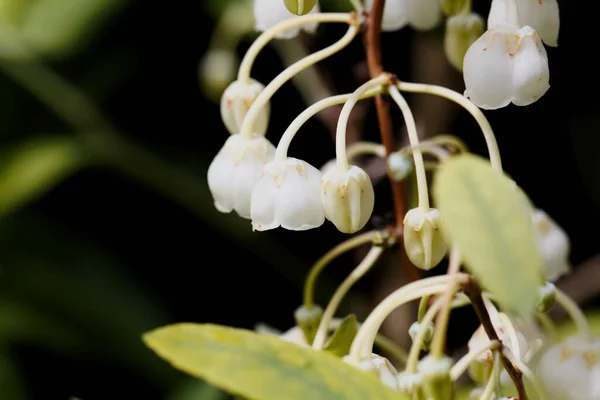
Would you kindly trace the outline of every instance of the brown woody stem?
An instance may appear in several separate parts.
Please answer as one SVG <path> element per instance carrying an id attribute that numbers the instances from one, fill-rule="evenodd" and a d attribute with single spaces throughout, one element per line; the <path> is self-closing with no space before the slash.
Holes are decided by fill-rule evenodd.
<path id="1" fill-rule="evenodd" d="M 491 321 L 491 319 L 482 297 L 482 290 L 474 278 L 471 278 L 463 290 L 463 291 L 469 298 L 473 308 L 487 335 L 490 340 L 496 340 L 502 343 Z M 523 381 L 522 374 L 503 354 L 501 358 L 504 367 L 514 384 L 518 393 L 519 400 L 527 400 L 527 395 Z"/>
<path id="2" fill-rule="evenodd" d="M 380 37 L 381 35 L 381 23 L 385 4 L 385 0 L 374 0 L 366 23 L 367 29 L 364 38 L 364 45 L 366 52 L 368 68 L 370 77 L 374 78 L 382 74 L 384 70 L 382 62 L 381 45 Z M 381 95 L 376 95 L 375 101 L 381 139 L 386 151 L 386 157 L 396 150 L 393 127 L 390 112 L 390 103 L 389 99 Z M 406 212 L 406 207 L 404 199 L 404 189 L 401 183 L 390 179 L 392 190 L 397 236 L 402 235 L 403 229 L 403 219 Z M 408 261 L 402 246 L 398 247 L 398 255 L 400 263 L 405 269 L 405 274 L 408 281 L 414 281 L 419 279 L 419 274 L 417 269 Z"/>

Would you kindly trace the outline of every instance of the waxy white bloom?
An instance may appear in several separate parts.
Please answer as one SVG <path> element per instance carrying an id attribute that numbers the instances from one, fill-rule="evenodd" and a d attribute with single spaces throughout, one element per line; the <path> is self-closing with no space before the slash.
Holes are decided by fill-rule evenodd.
<path id="1" fill-rule="evenodd" d="M 518 22 L 520 26 L 530 26 L 535 30 L 546 45 L 554 47 L 558 46 L 558 40 L 560 24 L 559 9 L 557 0 L 516 0 L 518 15 Z M 491 6 L 488 18 L 488 27 L 506 24 L 508 14 L 507 1 L 514 1 L 512 0 L 493 0 Z"/>
<path id="2" fill-rule="evenodd" d="M 597 337 L 590 340 L 580 336 L 572 336 L 560 343 L 553 346 L 544 353 L 539 360 L 536 372 L 548 395 L 548 400 L 595 400 L 600 399 L 600 341 Z"/>
<path id="3" fill-rule="evenodd" d="M 436 266 L 443 258 L 447 251 L 447 245 L 442 232 L 442 222 L 441 215 L 437 209 L 433 208 L 426 210 L 419 208 L 415 208 L 407 212 L 404 219 L 404 228 L 403 239 L 406 252 L 409 259 L 414 265 L 423 270 L 428 270 Z"/>
<path id="4" fill-rule="evenodd" d="M 398 386 L 397 379 L 398 373 L 394 366 L 384 357 L 372 353 L 371 357 L 361 360 L 358 366 L 358 368 L 364 371 L 372 373 L 380 379 L 382 383 L 396 391 L 398 390 Z"/>
<path id="5" fill-rule="evenodd" d="M 512 103 L 518 106 L 526 106 L 538 100 L 549 88 L 549 69 L 546 51 L 539 37 L 534 29 L 529 26 L 518 28 L 505 25 L 497 25 L 487 30 L 469 49 L 464 57 L 463 70 L 466 89 L 465 94 L 474 104 L 484 109 L 498 109 Z"/>
<path id="6" fill-rule="evenodd" d="M 463 61 L 466 53 L 470 47 L 485 31 L 485 22 L 482 17 L 475 13 L 468 14 L 460 14 L 449 17 L 446 21 L 446 26 L 444 38 L 444 46 L 445 54 L 452 66 L 461 71 L 463 67 Z"/>
<path id="7" fill-rule="evenodd" d="M 221 212 L 228 213 L 235 209 L 237 214 L 244 218 L 250 218 L 250 206 L 251 194 L 255 184 L 259 180 L 261 172 L 266 163 L 273 159 L 275 152 L 275 147 L 263 136 L 249 138 L 236 134 L 229 137 L 210 165 L 208 171 L 208 185 L 214 200 L 215 207 Z"/>
<path id="8" fill-rule="evenodd" d="M 239 133 L 245 117 L 256 98 L 264 88 L 263 84 L 251 78 L 248 82 L 236 81 L 232 82 L 223 93 L 220 102 L 221 116 L 224 123 L 230 133 L 233 134 Z M 252 133 L 262 135 L 266 133 L 269 120 L 270 110 L 270 103 L 267 103 L 262 109 L 258 117 L 255 122 Z"/>
<path id="9" fill-rule="evenodd" d="M 254 15 L 256 23 L 256 29 L 259 31 L 265 31 L 281 22 L 297 16 L 289 11 L 283 1 L 284 0 L 254 0 Z M 282 39 L 288 39 L 296 36 L 303 30 L 310 33 L 314 33 L 318 27 L 318 23 L 312 23 L 286 30 L 278 34 L 276 37 Z M 316 13 L 320 12 L 319 4 L 317 3 L 309 13 Z"/>
<path id="10" fill-rule="evenodd" d="M 534 230 L 540 252 L 545 263 L 544 274 L 547 281 L 555 281 L 562 276 L 569 273 L 571 269 L 569 260 L 570 246 L 570 241 L 565 231 L 542 210 L 537 209 L 532 216 L 532 221 L 534 226 Z"/>
<path id="11" fill-rule="evenodd" d="M 325 217 L 335 225 L 340 232 L 349 233 L 353 233 L 363 228 L 370 219 L 374 206 L 374 190 L 370 179 L 367 173 L 357 166 L 352 166 L 345 171 L 337 167 L 331 168 L 323 175 L 321 180 L 322 194 L 322 201 Z"/>
<path id="12" fill-rule="evenodd" d="M 280 226 L 286 229 L 299 231 L 319 227 L 324 223 L 325 219 L 323 207 L 321 201 L 321 172 L 307 162 L 293 158 L 288 158 L 282 161 L 276 160 L 265 165 L 258 181 L 254 187 L 251 198 L 251 213 L 252 225 L 254 230 L 262 231 L 276 228 Z"/>
<path id="13" fill-rule="evenodd" d="M 408 25 L 417 30 L 428 30 L 437 26 L 441 20 L 442 15 L 441 13 L 440 0 L 386 0 L 383 13 L 382 26 L 382 31 L 396 31 Z M 374 0 L 366 0 L 366 8 L 371 9 Z"/>
<path id="14" fill-rule="evenodd" d="M 490 318 L 500 340 L 513 354 L 517 354 L 516 350 L 518 345 L 518 347 L 521 360 L 529 349 L 528 341 L 523 334 L 515 327 L 516 332 L 517 342 L 515 343 L 501 319 L 500 315 L 507 318 L 506 314 L 502 313 L 490 312 Z M 488 381 L 491 373 L 494 361 L 492 350 L 486 350 L 469 365 L 469 373 L 473 380 L 480 383 L 484 383 Z M 487 345 L 490 341 L 482 325 L 480 325 L 468 342 L 468 348 L 469 352 L 478 350 Z M 504 370 L 501 377 L 504 382 L 509 378 Z"/>

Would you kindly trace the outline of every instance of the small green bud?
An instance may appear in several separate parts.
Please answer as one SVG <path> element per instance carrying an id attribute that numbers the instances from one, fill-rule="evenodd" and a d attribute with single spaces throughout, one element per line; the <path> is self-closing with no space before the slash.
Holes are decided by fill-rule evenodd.
<path id="1" fill-rule="evenodd" d="M 301 328 L 305 336 L 306 340 L 308 344 L 312 344 L 322 316 L 323 314 L 323 309 L 317 305 L 313 305 L 310 309 L 302 305 L 295 311 L 294 316 L 297 326 Z"/>
<path id="2" fill-rule="evenodd" d="M 287 9 L 292 13 L 299 16 L 307 14 L 316 6 L 317 0 L 283 0 L 284 3 Z"/>
<path id="3" fill-rule="evenodd" d="M 358 331 L 358 324 L 356 316 L 353 313 L 344 318 L 339 326 L 324 345 L 323 350 L 330 352 L 330 353 L 339 357 L 343 357 L 349 353 L 352 343 Z"/>
<path id="4" fill-rule="evenodd" d="M 407 154 L 399 152 L 392 152 L 387 159 L 387 167 L 390 178 L 394 181 L 398 182 L 404 180 L 413 170 L 413 163 L 412 158 Z"/>
<path id="5" fill-rule="evenodd" d="M 422 391 L 422 387 L 423 379 L 422 375 L 417 373 L 411 373 L 404 371 L 397 375 L 398 390 L 408 395 L 413 395 Z"/>
<path id="6" fill-rule="evenodd" d="M 538 301 L 537 311 L 540 313 L 546 313 L 552 308 L 555 303 L 556 299 L 556 289 L 555 285 L 547 281 L 544 286 L 540 286 L 538 289 L 539 303 Z"/>
<path id="7" fill-rule="evenodd" d="M 437 359 L 430 356 L 425 356 L 419 363 L 418 370 L 423 378 L 423 390 L 426 395 L 426 398 L 433 400 L 445 400 L 453 398 L 453 382 L 450 375 L 450 370 L 452 366 L 453 362 L 451 358 L 445 356 L 441 358 Z"/>
<path id="8" fill-rule="evenodd" d="M 420 331 L 424 329 L 425 333 L 424 338 L 422 344 L 422 350 L 428 351 L 433 337 L 434 331 L 434 324 L 431 322 L 425 325 L 416 321 L 410 326 L 409 330 L 409 334 L 413 342 L 418 336 Z"/>

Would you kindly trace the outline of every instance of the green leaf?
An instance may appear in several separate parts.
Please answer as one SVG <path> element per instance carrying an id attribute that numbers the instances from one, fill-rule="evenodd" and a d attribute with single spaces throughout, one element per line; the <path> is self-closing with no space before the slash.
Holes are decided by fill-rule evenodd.
<path id="1" fill-rule="evenodd" d="M 246 330 L 210 324 L 182 323 L 159 328 L 144 335 L 144 342 L 161 357 L 170 362 L 174 367 L 194 376 L 202 379 L 231 393 L 256 400 L 307 399 L 331 400 L 335 399 L 358 400 L 371 399 L 384 400 L 403 399 L 404 397 L 383 385 L 375 376 L 361 371 L 326 352 L 318 352 L 309 348 L 301 347 L 273 336 L 261 334 Z"/>
<path id="2" fill-rule="evenodd" d="M 487 160 L 473 155 L 459 155 L 441 165 L 435 178 L 433 190 L 436 201 L 451 241 L 459 247 L 466 266 L 482 285 L 487 290 L 493 294 L 505 311 L 524 315 L 534 310 L 537 302 L 537 287 L 543 283 L 542 270 L 543 262 L 535 241 L 531 219 L 522 193 L 515 189 L 514 183 L 505 175 L 493 169 Z"/>
<path id="3" fill-rule="evenodd" d="M 353 341 L 357 333 L 359 326 L 355 314 L 351 314 L 344 318 L 331 337 L 328 340 L 324 347 L 325 350 L 339 357 L 343 357 L 349 353 Z"/>
<path id="4" fill-rule="evenodd" d="M 36 138 L 9 148 L 0 152 L 0 198 L 0 214 L 5 214 L 42 195 L 83 164 L 83 159 L 80 155 L 77 143 L 70 138 Z"/>

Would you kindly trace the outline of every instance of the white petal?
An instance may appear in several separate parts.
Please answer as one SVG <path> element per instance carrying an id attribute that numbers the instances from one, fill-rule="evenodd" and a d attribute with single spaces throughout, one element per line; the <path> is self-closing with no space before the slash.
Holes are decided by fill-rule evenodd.
<path id="1" fill-rule="evenodd" d="M 518 0 L 517 4 L 519 12 L 519 18 L 522 25 L 528 25 L 532 27 L 537 31 L 544 43 L 554 47 L 558 45 L 558 40 L 560 25 L 559 6 L 557 0 Z"/>
<path id="2" fill-rule="evenodd" d="M 384 8 L 382 23 L 382 31 L 395 31 L 404 27 L 408 22 L 409 15 L 408 12 L 408 0 L 386 0 Z M 366 0 L 365 7 L 370 10 L 373 4 L 373 0 Z"/>
<path id="3" fill-rule="evenodd" d="M 372 184 L 368 175 L 360 168 L 352 165 L 349 170 L 345 171 L 341 170 L 336 167 L 332 167 L 322 178 L 322 202 L 326 218 L 332 222 L 341 232 L 348 233 L 352 233 L 356 232 L 364 227 L 370 218 L 374 207 L 374 192 Z"/>
<path id="4" fill-rule="evenodd" d="M 317 29 L 319 24 L 317 23 L 312 23 L 304 25 L 302 29 L 306 32 L 311 33 L 315 33 Z M 321 12 L 320 7 L 318 1 L 317 3 L 309 13 L 310 14 L 316 13 L 320 13 Z"/>
<path id="5" fill-rule="evenodd" d="M 223 93 L 220 102 L 221 117 L 228 131 L 233 134 L 239 133 L 244 119 L 249 109 L 264 88 L 264 85 L 252 78 L 248 82 L 232 81 Z M 270 103 L 268 102 L 261 110 L 253 128 L 254 133 L 262 135 L 266 133 L 270 115 Z"/>
<path id="6" fill-rule="evenodd" d="M 265 31 L 283 21 L 296 16 L 288 10 L 282 0 L 254 0 L 254 8 L 255 26 L 258 31 Z M 297 27 L 298 28 L 293 28 L 281 33 L 276 37 L 280 38 L 291 38 L 297 36 L 301 28 Z"/>
<path id="7" fill-rule="evenodd" d="M 487 23 L 488 29 L 492 28 L 499 25 L 509 25 L 508 16 L 507 0 L 492 0 L 490 11 L 488 15 Z"/>
<path id="8" fill-rule="evenodd" d="M 440 23 L 442 16 L 440 4 L 440 0 L 409 0 L 408 4 L 409 22 L 411 26 L 417 30 L 429 30 L 434 28 Z"/>
<path id="9" fill-rule="evenodd" d="M 275 147 L 265 138 L 261 136 L 249 139 L 236 135 L 232 135 L 227 140 L 222 148 L 218 153 L 209 167 L 207 176 L 209 188 L 213 197 L 216 207 L 219 211 L 227 213 L 235 210 L 242 218 L 250 218 L 250 202 L 252 190 L 259 179 L 261 171 L 265 164 L 274 157 Z"/>
<path id="10" fill-rule="evenodd" d="M 549 70 L 547 54 L 536 32 L 530 26 L 525 26 L 518 31 L 521 37 L 519 49 L 514 56 L 514 64 L 513 81 L 515 88 L 513 103 L 519 106 L 525 106 L 533 103 L 545 94 L 549 88 Z"/>
<path id="11" fill-rule="evenodd" d="M 251 215 L 253 228 L 260 231 L 277 228 L 279 226 L 291 230 L 305 230 L 321 226 L 325 220 L 323 208 L 321 202 L 321 172 L 306 162 L 292 158 L 282 161 L 275 161 L 265 165 L 260 179 L 254 188 L 251 199 Z"/>
<path id="12" fill-rule="evenodd" d="M 470 47 L 465 56 L 463 64 L 463 74 L 466 88 L 465 96 L 478 106 L 485 109 L 496 109 L 504 107 L 510 103 L 514 94 L 513 75 L 513 60 L 509 52 L 515 38 L 516 31 L 506 27 L 500 26 L 487 31 Z"/>

